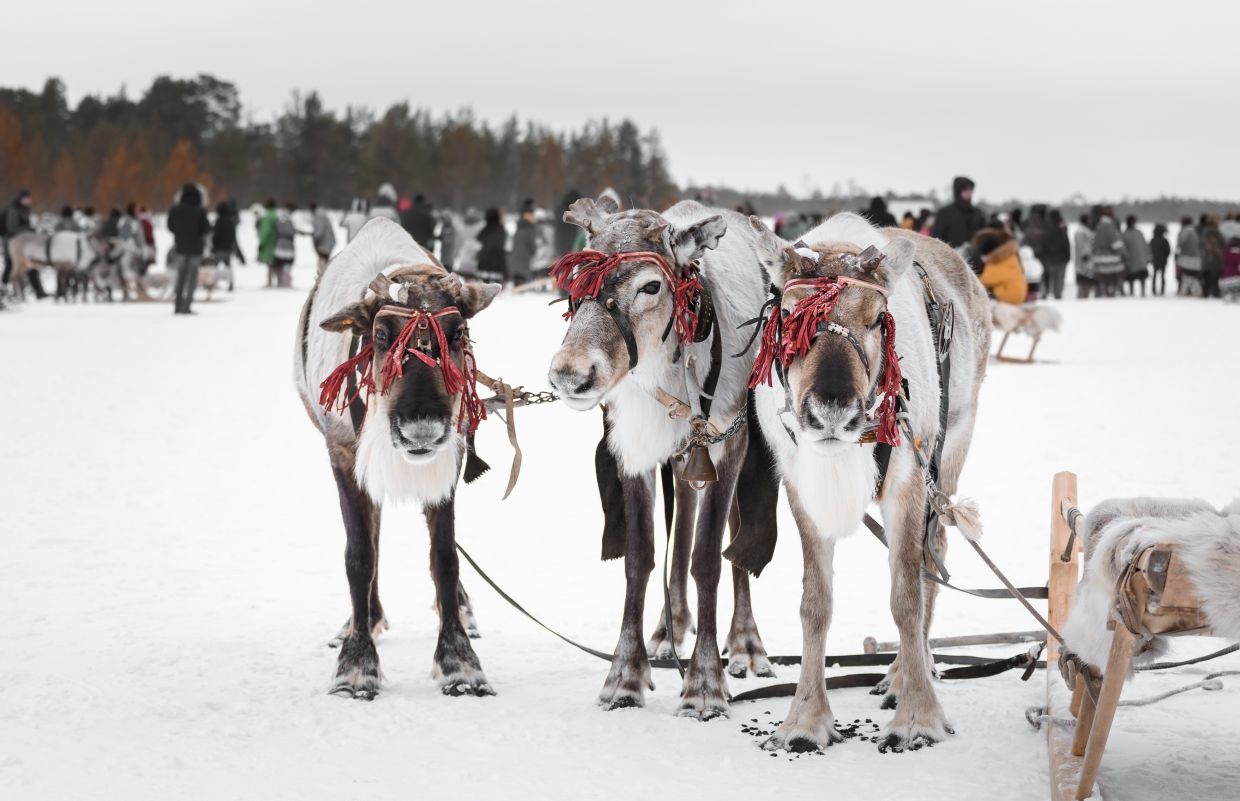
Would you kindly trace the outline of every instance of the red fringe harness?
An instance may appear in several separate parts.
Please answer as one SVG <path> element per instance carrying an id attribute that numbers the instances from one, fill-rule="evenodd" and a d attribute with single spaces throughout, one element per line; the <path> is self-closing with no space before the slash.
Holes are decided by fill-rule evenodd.
<path id="1" fill-rule="evenodd" d="M 781 305 L 775 304 L 763 326 L 759 349 L 748 383 L 750 389 L 762 384 L 773 386 L 772 368 L 777 358 L 785 372 L 794 360 L 808 353 L 821 322 L 825 322 L 836 306 L 842 289 L 850 285 L 874 290 L 887 297 L 887 289 L 876 284 L 844 276 L 824 276 L 812 279 L 795 279 L 785 284 L 784 293 L 799 287 L 812 288 L 812 294 L 797 302 L 792 311 L 785 316 Z M 896 325 L 890 311 L 884 310 L 882 319 L 883 337 L 883 366 L 875 390 L 881 394 L 877 415 L 880 424 L 875 435 L 878 442 L 898 446 L 900 439 L 896 416 L 896 400 L 902 388 L 902 373 L 895 349 Z"/>
<path id="2" fill-rule="evenodd" d="M 478 394 L 476 384 L 476 362 L 468 337 L 462 339 L 462 366 L 458 366 L 451 358 L 446 336 L 439 319 L 451 315 L 462 315 L 457 307 L 449 306 L 435 312 L 408 309 L 397 306 L 383 306 L 377 314 L 376 320 L 383 315 L 408 318 L 384 359 L 380 372 L 381 384 L 377 390 L 373 374 L 374 345 L 370 337 L 357 355 L 338 366 L 321 384 L 320 404 L 325 410 L 342 412 L 365 391 L 368 399 L 372 393 L 386 394 L 393 382 L 404 375 L 404 363 L 410 354 L 431 368 L 440 368 L 446 392 L 452 395 L 462 394 L 461 411 L 457 420 L 458 431 L 472 433 L 486 416 L 486 409 Z M 433 358 L 418 347 L 408 344 L 418 330 L 430 332 L 438 346 L 440 359 Z M 341 392 L 349 377 L 358 371 L 362 372 L 356 391 L 350 396 Z"/>
<path id="3" fill-rule="evenodd" d="M 695 267 L 678 274 L 661 254 L 648 251 L 608 254 L 588 249 L 567 254 L 559 259 L 550 269 L 549 274 L 559 288 L 568 293 L 570 302 L 569 309 L 564 315 L 565 320 L 571 319 L 578 303 L 584 299 L 597 299 L 604 287 L 605 279 L 609 273 L 627 264 L 637 262 L 653 262 L 660 268 L 673 290 L 673 326 L 682 345 L 694 341 L 698 319 L 696 311 L 698 299 L 703 289 Z"/>

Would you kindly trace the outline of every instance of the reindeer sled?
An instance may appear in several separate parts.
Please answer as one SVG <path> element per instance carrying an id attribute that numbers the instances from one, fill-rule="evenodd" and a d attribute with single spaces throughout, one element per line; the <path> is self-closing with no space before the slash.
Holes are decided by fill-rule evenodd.
<path id="1" fill-rule="evenodd" d="M 1028 364 L 1033 362 L 1035 352 L 1043 335 L 1048 332 L 1059 332 L 1062 322 L 1062 317 L 1058 310 L 1044 304 L 1032 303 L 1017 305 L 991 300 L 991 318 L 994 329 L 1003 333 L 994 358 L 999 361 Z M 1031 343 L 1027 354 L 1024 358 L 1005 356 L 1004 351 L 1010 337 L 1013 333 L 1029 337 Z"/>
<path id="2" fill-rule="evenodd" d="M 1147 498 L 1105 500 L 1086 515 L 1076 509 L 1076 475 L 1062 472 L 1055 477 L 1052 499 L 1052 535 L 1049 609 L 1052 625 L 1063 629 L 1063 647 L 1051 641 L 1047 666 L 1058 663 L 1059 673 L 1071 691 L 1070 713 L 1076 718 L 1072 734 L 1051 714 L 1048 720 L 1052 801 L 1091 798 L 1124 683 L 1135 671 L 1177 666 L 1184 663 L 1152 663 L 1165 651 L 1169 637 L 1191 635 L 1214 636 L 1240 641 L 1240 499 L 1220 512 L 1202 501 Z M 1048 669 L 1048 713 L 1055 710 L 1055 675 Z M 1218 689 L 1221 685 L 1208 679 L 1185 688 Z M 1084 548 L 1083 575 L 1077 585 L 1078 555 Z M 1190 662 L 1197 662 L 1237 650 L 1234 646 Z"/>

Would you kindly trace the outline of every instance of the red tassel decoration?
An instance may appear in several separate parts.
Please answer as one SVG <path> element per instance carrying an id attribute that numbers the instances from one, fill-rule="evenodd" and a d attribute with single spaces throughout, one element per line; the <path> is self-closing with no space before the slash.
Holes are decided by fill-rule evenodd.
<path id="1" fill-rule="evenodd" d="M 373 344 L 368 343 L 355 356 L 338 366 L 320 385 L 321 393 L 319 402 L 325 411 L 331 411 L 346 384 L 348 377 L 358 370 L 362 369 L 362 376 L 353 395 L 344 397 L 340 401 L 337 411 L 342 413 L 365 389 L 367 397 L 376 390 L 372 375 L 374 350 Z"/>
<path id="2" fill-rule="evenodd" d="M 896 327 L 894 319 L 890 312 L 884 312 L 883 325 L 884 338 L 883 373 L 879 382 L 879 388 L 883 395 L 878 411 L 879 427 L 875 435 L 878 442 L 896 446 L 901 443 L 896 415 L 897 411 L 897 397 L 902 390 L 902 372 L 895 346 L 896 342 Z"/>
<path id="3" fill-rule="evenodd" d="M 774 361 L 778 354 L 778 344 L 780 331 L 782 311 L 781 306 L 775 305 L 763 327 L 760 344 L 747 386 L 752 389 L 761 384 L 773 386 L 772 370 Z"/>
<path id="4" fill-rule="evenodd" d="M 694 341 L 698 322 L 698 315 L 694 310 L 697 304 L 697 300 L 702 291 L 702 285 L 694 269 L 674 283 L 673 308 L 673 324 L 677 334 L 679 342 L 683 344 Z"/>

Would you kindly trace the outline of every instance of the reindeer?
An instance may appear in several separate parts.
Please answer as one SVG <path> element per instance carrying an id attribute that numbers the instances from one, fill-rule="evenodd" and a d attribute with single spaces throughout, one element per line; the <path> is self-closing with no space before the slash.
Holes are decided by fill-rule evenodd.
<path id="1" fill-rule="evenodd" d="M 454 493 L 476 423 L 486 415 L 475 389 L 473 353 L 468 338 L 468 321 L 488 306 L 500 291 L 500 285 L 467 283 L 448 273 L 396 223 L 376 218 L 330 264 L 307 298 L 298 324 L 295 354 L 295 381 L 308 414 L 324 438 L 338 491 L 347 538 L 345 562 L 353 613 L 342 631 L 332 693 L 370 701 L 379 692 L 381 676 L 375 640 L 387 625 L 376 587 L 381 506 L 386 501 L 413 500 L 422 503 L 431 539 L 430 563 L 441 621 L 433 671 L 444 694 L 494 695 L 469 640 L 472 616 L 460 582 L 454 535 Z"/>
<path id="2" fill-rule="evenodd" d="M 767 555 L 773 543 L 777 485 L 757 428 L 748 417 L 745 381 L 753 356 L 737 326 L 760 311 L 766 286 L 753 252 L 753 233 L 743 216 L 684 201 L 661 213 L 649 210 L 619 211 L 613 199 L 578 200 L 563 218 L 587 231 L 590 250 L 567 256 L 553 268 L 553 277 L 569 288 L 571 324 L 550 366 L 549 381 L 569 408 L 583 412 L 604 403 L 606 434 L 595 455 L 609 529 L 620 528 L 622 547 L 604 551 L 604 557 L 624 555 L 626 586 L 621 635 L 599 701 L 607 709 L 644 705 L 644 689 L 651 688 L 649 655 L 664 655 L 690 631 L 693 622 L 685 598 L 685 571 L 691 572 L 698 591 L 697 636 L 683 684 L 678 714 L 705 720 L 728 713 L 728 697 L 717 641 L 716 604 L 723 528 L 732 516 L 735 549 L 746 540 Z M 676 557 L 671 578 L 671 631 L 661 622 L 648 646 L 643 644 L 643 608 L 654 555 L 652 511 L 657 470 L 679 453 L 688 457 L 677 469 L 683 478 L 708 478 L 707 454 L 718 476 L 696 494 L 684 484 L 676 491 Z M 735 568 L 736 607 L 727 647 L 732 675 L 773 675 L 752 615 L 747 574 Z M 747 477 L 735 510 L 734 498 L 740 473 Z"/>
<path id="3" fill-rule="evenodd" d="M 780 289 L 762 334 L 764 340 L 751 377 L 758 419 L 771 446 L 801 538 L 804 561 L 803 595 L 800 609 L 803 631 L 803 668 L 791 708 L 764 748 L 813 751 L 839 740 L 824 681 L 825 639 L 832 612 L 832 564 L 835 542 L 855 531 L 876 491 L 890 550 L 890 608 L 901 638 L 897 660 L 876 690 L 884 696 L 881 707 L 897 709 L 879 744 L 880 750 L 913 748 L 944 739 L 952 730 L 934 693 L 928 635 L 937 586 L 921 577 L 923 565 L 934 568 L 923 552 L 927 487 L 912 448 L 932 449 L 940 432 L 940 397 L 936 342 L 932 332 L 927 292 L 941 308 L 953 307 L 955 324 L 950 344 L 949 405 L 938 485 L 947 496 L 953 495 L 970 443 L 992 333 L 986 291 L 958 255 L 944 243 L 895 228 L 879 230 L 853 214 L 839 214 L 808 233 L 794 248 L 753 219 L 758 255 Z M 908 385 L 907 409 L 914 440 L 900 434 L 897 417 L 902 374 Z M 946 545 L 941 525 L 931 535 L 939 554 Z M 881 486 L 877 486 L 885 447 L 890 449 Z"/>
<path id="4" fill-rule="evenodd" d="M 44 268 L 54 268 L 57 274 L 57 300 L 86 300 L 92 284 L 91 271 L 102 259 L 98 240 L 83 233 L 74 231 L 58 231 L 53 233 L 24 232 L 13 237 L 9 242 L 10 256 L 13 261 L 12 284 L 21 295 L 26 273 Z"/>

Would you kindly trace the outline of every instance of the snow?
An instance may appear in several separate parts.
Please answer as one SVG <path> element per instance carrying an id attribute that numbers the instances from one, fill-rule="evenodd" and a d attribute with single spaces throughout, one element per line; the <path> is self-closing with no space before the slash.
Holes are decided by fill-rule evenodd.
<path id="1" fill-rule="evenodd" d="M 937 687 L 957 736 L 919 753 L 881 755 L 872 743 L 853 739 L 819 756 L 769 756 L 740 727 L 783 720 L 787 698 L 735 706 L 730 719 L 701 723 L 673 717 L 680 683 L 674 671 L 658 670 L 644 709 L 603 712 L 593 705 L 608 666 L 559 642 L 511 609 L 463 564 L 483 635 L 475 645 L 498 697 L 445 698 L 430 677 L 436 630 L 424 524 L 416 508 L 385 510 L 380 588 L 392 627 L 379 642 L 386 687 L 372 704 L 327 695 L 336 655 L 326 644 L 348 614 L 342 527 L 326 454 L 290 385 L 290 360 L 298 311 L 314 271 L 308 242 L 300 242 L 294 290 L 264 290 L 261 267 L 240 267 L 238 292 L 198 306 L 197 318 L 174 318 L 165 304 L 57 306 L 47 302 L 0 314 L 0 360 L 10 378 L 0 432 L 0 798 L 410 798 L 433 788 L 479 798 L 632 798 L 671 794 L 732 798 L 803 793 L 844 798 L 1044 799 L 1048 794 L 1045 737 L 1024 723 L 1024 708 L 1045 703 L 1043 677 L 1022 684 L 1017 673 Z M 1065 330 L 1044 340 L 1035 366 L 992 364 L 960 492 L 980 500 L 987 533 L 982 543 L 1018 585 L 1046 581 L 1050 476 L 1067 468 L 1079 473 L 1082 505 L 1120 494 L 1199 495 L 1220 506 L 1238 495 L 1235 356 L 1240 310 L 1214 302 L 1168 298 L 1063 303 Z M 620 631 L 623 566 L 597 560 L 601 519 L 592 472 L 600 418 L 550 404 L 517 412 L 525 463 L 515 495 L 501 504 L 510 453 L 502 424 L 483 424 L 478 447 L 494 470 L 458 496 L 458 538 L 503 587 L 553 627 L 607 651 Z M 1240 685 L 1228 677 L 1221 692 L 1194 691 L 1146 708 L 1120 710 L 1101 779 L 1113 799 L 1234 798 Z M 503 296 L 473 324 L 480 364 L 488 373 L 539 389 L 564 324 L 542 295 Z M 857 653 L 865 636 L 896 639 L 887 608 L 886 554 L 866 535 L 841 542 L 836 559 L 836 609 L 828 652 Z M 800 550 L 789 514 L 781 507 L 781 539 L 774 562 L 754 587 L 755 616 L 771 654 L 799 651 Z M 934 634 L 948 635 L 1034 628 L 1017 603 L 942 594 Z M 1142 674 L 1125 692 L 1142 697 L 1240 664 L 1236 655 L 1169 675 Z M 863 690 L 841 690 L 830 696 L 839 723 L 889 718 Z M 961 586 L 996 586 L 980 561 L 955 536 L 949 564 Z M 1218 642 L 1185 637 L 1177 651 L 1190 656 L 1218 648 Z M 652 582 L 646 620 L 652 626 L 662 594 Z M 730 584 L 724 576 L 720 618 L 730 616 Z M 733 693 L 770 682 L 729 679 Z M 253 253 L 253 230 L 242 226 L 243 250 Z M 797 669 L 784 667 L 777 681 L 795 681 Z M 1008 656 L 1020 645 L 984 651 Z"/>

